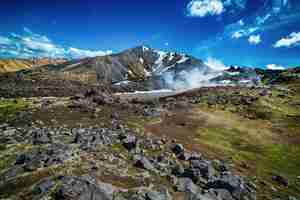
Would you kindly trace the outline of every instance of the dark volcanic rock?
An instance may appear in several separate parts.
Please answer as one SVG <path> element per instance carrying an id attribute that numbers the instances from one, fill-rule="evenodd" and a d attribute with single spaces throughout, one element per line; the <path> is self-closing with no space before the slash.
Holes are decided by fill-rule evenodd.
<path id="1" fill-rule="evenodd" d="M 135 147 L 136 149 L 137 144 L 137 140 L 135 136 L 128 136 L 124 139 L 122 140 L 124 141 L 122 141 L 125 148 L 130 151 L 134 149 Z"/>
<path id="2" fill-rule="evenodd" d="M 164 189 L 163 191 L 150 191 L 146 193 L 146 197 L 145 200 L 172 200 L 172 198 L 168 191 L 169 190 Z"/>
<path id="3" fill-rule="evenodd" d="M 62 179 L 62 183 L 60 187 L 55 194 L 55 199 L 58 200 L 75 200 L 73 199 L 80 200 L 112 200 L 112 194 L 109 193 L 105 187 L 101 187 L 98 185 L 82 178 L 74 177 L 63 177 Z"/>
<path id="4" fill-rule="evenodd" d="M 226 190 L 231 193 L 232 196 L 236 199 L 256 199 L 255 194 L 255 192 L 244 182 L 242 178 L 236 175 L 234 175 L 229 172 L 223 172 L 220 176 L 210 180 L 207 185 L 207 188 L 212 189 L 222 189 Z"/>
<path id="5" fill-rule="evenodd" d="M 27 171 L 33 171 L 39 168 L 46 167 L 56 164 L 61 164 L 66 161 L 71 159 L 74 155 L 72 154 L 74 154 L 69 146 L 60 144 L 53 144 L 50 146 L 46 148 L 48 149 L 42 150 L 43 149 L 33 151 L 33 152 L 24 153 L 17 156 L 16 160 L 15 165 L 22 165 L 23 168 Z"/>
<path id="6" fill-rule="evenodd" d="M 182 144 L 174 144 L 174 146 L 173 144 L 171 148 L 173 152 L 177 155 L 184 152 L 184 148 Z"/>
<path id="7" fill-rule="evenodd" d="M 211 162 L 203 160 L 191 160 L 191 165 L 190 170 L 193 174 L 194 179 L 195 177 L 200 176 L 204 178 L 208 179 L 212 177 L 214 173 L 214 169 Z"/>
<path id="8" fill-rule="evenodd" d="M 45 129 L 36 129 L 38 130 L 34 130 L 32 134 L 32 142 L 34 145 L 43 144 L 51 143 L 52 142 L 51 138 L 51 134 Z"/>
<path id="9" fill-rule="evenodd" d="M 145 157 L 140 155 L 136 155 L 134 158 L 135 162 L 135 166 L 143 169 L 151 170 L 151 171 L 155 169 L 151 162 Z"/>
<path id="10" fill-rule="evenodd" d="M 49 179 L 42 181 L 41 183 L 36 186 L 35 187 L 33 190 L 35 194 L 42 194 L 47 192 L 53 188 L 55 184 L 55 182 L 53 180 Z"/>
<path id="11" fill-rule="evenodd" d="M 277 183 L 287 187 L 289 184 L 288 178 L 287 180 L 285 177 L 284 177 L 280 175 L 274 175 L 272 178 L 272 180 L 277 182 Z"/>
<path id="12" fill-rule="evenodd" d="M 176 183 L 176 188 L 178 191 L 192 193 L 194 194 L 200 191 L 199 187 L 195 185 L 191 179 L 187 178 L 179 178 L 177 184 Z"/>

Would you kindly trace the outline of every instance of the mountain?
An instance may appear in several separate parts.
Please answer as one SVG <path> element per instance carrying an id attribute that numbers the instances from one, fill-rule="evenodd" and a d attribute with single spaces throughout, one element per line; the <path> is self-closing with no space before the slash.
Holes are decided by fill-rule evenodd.
<path id="1" fill-rule="evenodd" d="M 56 79 L 70 81 L 80 82 L 80 84 L 104 85 L 118 91 L 134 91 L 164 89 L 182 90 L 207 86 L 226 85 L 250 86 L 265 83 L 275 83 L 289 80 L 294 77 L 288 76 L 280 71 L 268 70 L 246 67 L 232 66 L 224 70 L 218 70 L 213 66 L 209 66 L 201 60 L 185 54 L 174 52 L 167 52 L 158 50 L 144 46 L 139 46 L 121 52 L 116 54 L 67 61 L 60 59 L 55 60 L 51 59 L 19 60 L 5 60 L 5 64 L 2 68 L 3 72 L 25 69 L 30 69 L 17 73 L 28 77 L 28 75 L 36 79 L 51 80 Z"/>
<path id="2" fill-rule="evenodd" d="M 30 69 L 41 66 L 52 64 L 54 65 L 62 63 L 67 61 L 64 59 L 56 59 L 42 58 L 40 59 L 0 59 L 0 73 L 14 72 L 26 69 Z"/>
<path id="3" fill-rule="evenodd" d="M 144 46 L 139 46 L 124 51 L 117 54 L 74 60 L 54 66 L 50 64 L 47 68 L 49 72 L 54 72 L 69 78 L 82 79 L 94 82 L 99 81 L 110 85 L 124 83 L 131 81 L 144 81 L 151 82 L 155 81 L 159 84 L 170 82 L 170 75 L 174 80 L 182 79 L 182 76 L 186 76 L 185 72 L 197 69 L 197 70 L 207 74 L 213 70 L 201 60 L 188 55 L 174 52 L 166 52 L 154 49 Z"/>

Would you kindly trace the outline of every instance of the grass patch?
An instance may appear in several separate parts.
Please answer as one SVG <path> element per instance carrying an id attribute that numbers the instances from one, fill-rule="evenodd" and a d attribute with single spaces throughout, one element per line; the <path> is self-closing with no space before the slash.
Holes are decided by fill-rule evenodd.
<path id="1" fill-rule="evenodd" d="M 20 111 L 26 108 L 28 105 L 24 100 L 20 99 L 17 99 L 13 100 L 4 100 L 0 101 L 0 122 L 6 122 L 15 119 L 16 114 Z"/>

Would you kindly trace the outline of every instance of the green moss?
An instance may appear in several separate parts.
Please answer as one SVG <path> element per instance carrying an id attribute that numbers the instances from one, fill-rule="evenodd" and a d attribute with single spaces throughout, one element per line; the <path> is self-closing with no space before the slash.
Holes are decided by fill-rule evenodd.
<path id="1" fill-rule="evenodd" d="M 24 109 L 28 105 L 24 100 L 20 99 L 16 99 L 14 100 L 4 100 L 0 101 L 0 122 L 3 122 L 11 120 L 15 118 L 16 113 Z"/>
<path id="2" fill-rule="evenodd" d="M 134 116 L 128 116 L 125 121 L 125 123 L 129 128 L 138 130 L 139 133 L 143 133 L 144 132 L 144 128 L 146 124 L 150 124 L 159 122 L 161 120 L 160 117 L 152 117 Z"/>

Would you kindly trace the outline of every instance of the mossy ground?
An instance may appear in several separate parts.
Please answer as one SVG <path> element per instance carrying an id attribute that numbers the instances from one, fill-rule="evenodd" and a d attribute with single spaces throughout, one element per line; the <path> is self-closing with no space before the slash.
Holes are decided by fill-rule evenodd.
<path id="1" fill-rule="evenodd" d="M 271 95 L 265 96 L 260 96 L 258 91 L 250 89 L 244 89 L 240 91 L 240 95 L 253 96 L 259 97 L 257 101 L 244 105 L 231 103 L 223 104 L 211 104 L 209 101 L 217 96 L 229 96 L 232 94 L 218 93 L 213 93 L 206 96 L 202 97 L 199 105 L 189 109 L 189 111 L 178 111 L 172 116 L 162 119 L 162 122 L 156 123 L 151 123 L 146 125 L 146 129 L 154 134 L 160 135 L 166 135 L 170 138 L 176 139 L 188 148 L 192 150 L 198 150 L 209 157 L 228 161 L 232 163 L 235 170 L 239 173 L 255 179 L 258 186 L 258 199 L 270 199 L 275 198 L 273 194 L 286 196 L 288 195 L 300 197 L 300 169 L 300 109 L 299 105 L 300 99 L 300 94 L 299 85 L 293 85 L 292 92 L 287 93 L 283 90 L 276 88 L 269 89 Z M 272 180 L 272 175 L 281 175 L 289 180 L 289 187 L 282 186 Z"/>
<path id="2" fill-rule="evenodd" d="M 0 122 L 5 122 L 13 120 L 16 116 L 17 113 L 22 110 L 26 108 L 29 105 L 22 99 L 14 99 L 12 100 L 0 100 Z"/>
<path id="3" fill-rule="evenodd" d="M 120 116 L 122 122 L 132 129 L 136 129 L 141 134 L 150 134 L 161 137 L 166 136 L 184 144 L 187 149 L 199 151 L 209 158 L 215 158 L 231 162 L 236 172 L 247 176 L 255 181 L 258 186 L 258 199 L 270 199 L 275 197 L 271 194 L 300 196 L 300 181 L 298 177 L 300 172 L 300 84 L 292 84 L 283 86 L 289 88 L 289 92 L 276 87 L 269 90 L 270 94 L 266 96 L 259 96 L 259 90 L 242 87 L 238 94 L 225 92 L 213 92 L 201 97 L 200 103 L 183 109 L 172 110 L 167 114 L 163 114 L 159 117 L 146 117 L 141 114 L 131 110 L 108 106 L 99 106 L 97 112 L 84 112 L 70 108 L 66 105 L 55 106 L 47 109 L 38 109 L 34 110 L 31 117 L 32 121 L 39 120 L 43 122 L 44 126 L 60 126 L 77 127 L 81 125 L 85 127 L 92 126 L 110 126 L 112 121 L 111 114 L 116 111 Z M 33 182 L 24 183 L 15 185 L 19 187 L 23 184 L 22 188 L 33 185 L 44 177 L 55 176 L 60 174 L 77 175 L 87 174 L 90 170 L 85 163 L 90 160 L 70 163 L 62 167 L 45 169 L 45 173 L 31 174 L 27 178 L 34 176 Z M 29 103 L 22 99 L 0 101 L 0 122 L 12 121 L 18 112 L 28 107 Z M 0 171 L 8 168 L 13 165 L 17 154 L 26 150 L 31 147 L 19 145 L 0 145 Z M 123 187 L 134 187 L 140 184 L 133 178 L 142 172 L 128 166 L 129 177 L 120 177 L 113 175 L 102 175 L 101 177 L 107 181 Z M 236 104 L 235 100 L 224 103 L 210 103 L 214 98 L 236 98 L 237 95 L 260 97 L 251 104 Z M 108 148 L 108 153 L 112 153 L 116 156 L 123 154 L 122 158 L 130 162 L 130 157 L 122 145 L 115 145 Z M 290 183 L 289 187 L 283 187 L 272 181 L 272 177 L 275 173 L 288 178 Z M 161 152 L 149 151 L 147 155 L 156 155 Z M 274 189 L 279 190 L 274 193 Z"/>

